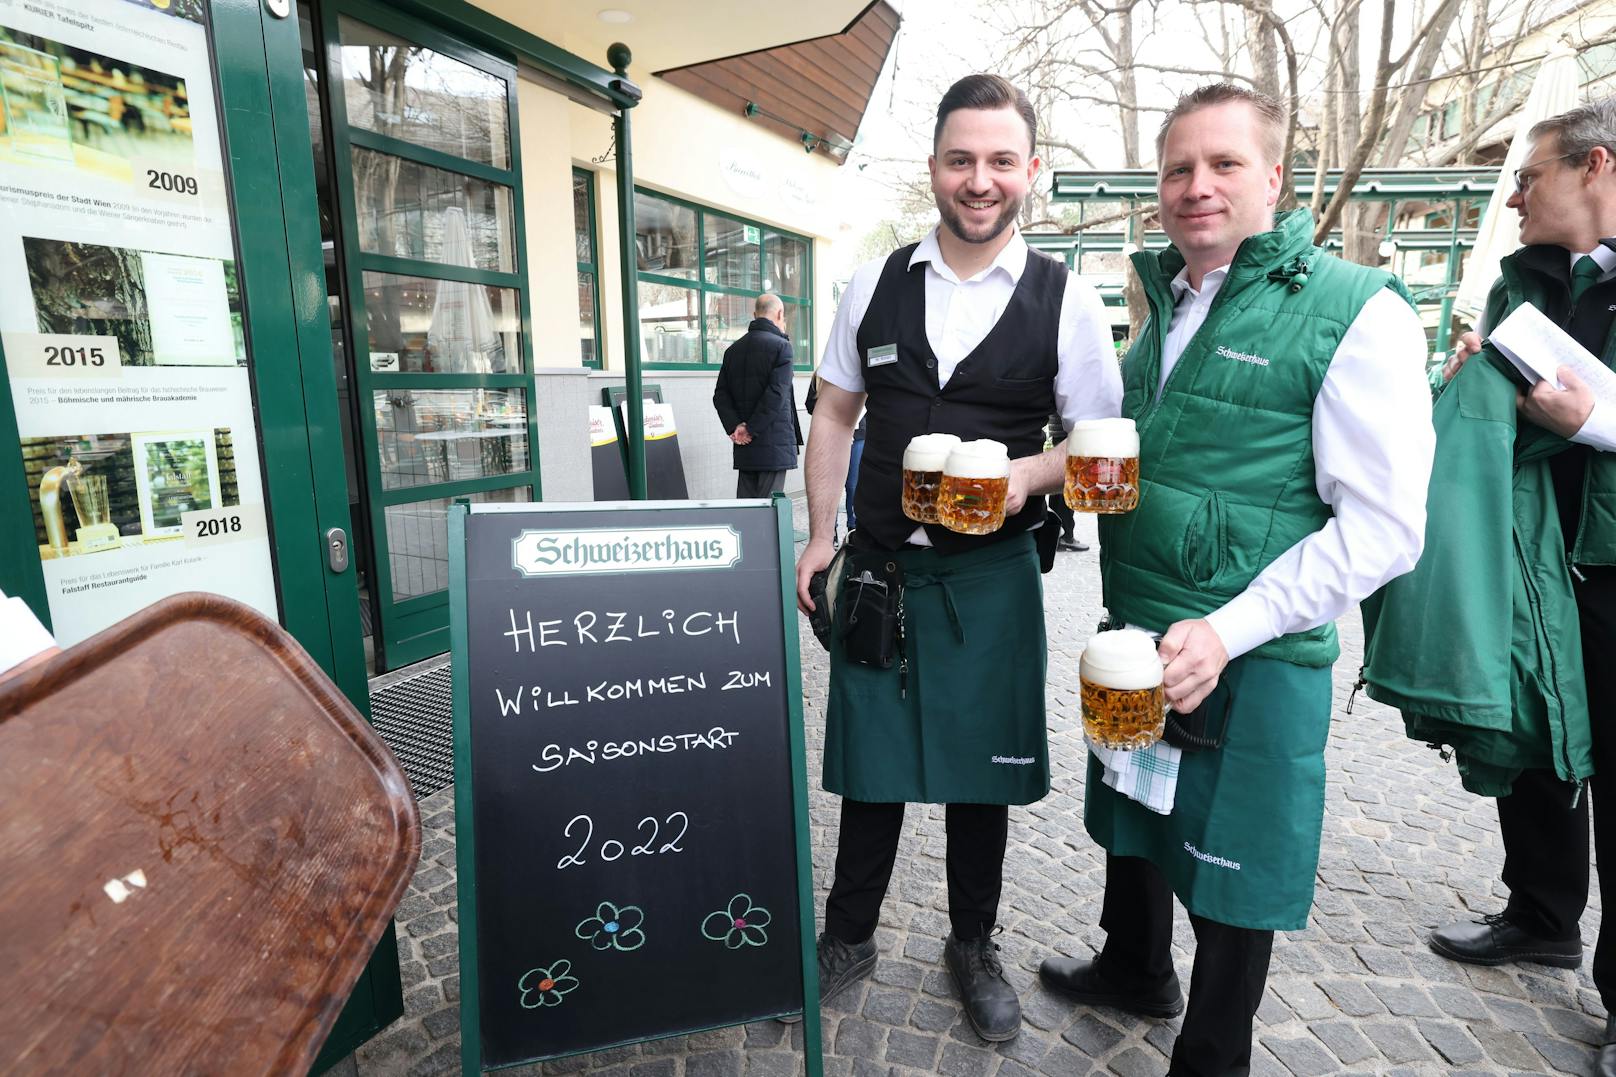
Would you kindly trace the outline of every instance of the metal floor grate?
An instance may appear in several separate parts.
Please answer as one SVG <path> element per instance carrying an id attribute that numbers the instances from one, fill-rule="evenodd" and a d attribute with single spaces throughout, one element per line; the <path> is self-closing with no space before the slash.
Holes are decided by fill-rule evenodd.
<path id="1" fill-rule="evenodd" d="M 453 754 L 451 668 L 445 663 L 414 676 L 375 690 L 370 697 L 373 727 L 397 757 L 405 770 L 417 799 L 424 799 L 453 782 Z"/>

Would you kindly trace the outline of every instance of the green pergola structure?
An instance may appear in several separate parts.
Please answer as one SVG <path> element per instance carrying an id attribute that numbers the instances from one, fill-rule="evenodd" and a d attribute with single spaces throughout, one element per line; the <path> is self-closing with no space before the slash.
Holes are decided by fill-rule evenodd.
<path id="1" fill-rule="evenodd" d="M 1364 169 L 1352 189 L 1353 199 L 1391 203 L 1387 239 L 1398 251 L 1444 251 L 1447 255 L 1445 284 L 1414 293 L 1422 307 L 1440 301 L 1434 351 L 1447 351 L 1452 310 L 1463 252 L 1475 246 L 1476 230 L 1460 227 L 1467 205 L 1490 200 L 1500 175 L 1496 168 Z M 1111 171 L 1063 170 L 1054 173 L 1051 201 L 1081 206 L 1155 202 L 1157 177 L 1151 169 Z M 1074 272 L 1081 272 L 1084 253 L 1118 253 L 1128 248 L 1154 250 L 1167 246 L 1167 237 L 1159 231 L 1145 231 L 1140 217 L 1135 216 L 1115 229 L 1026 234 L 1030 246 L 1064 260 Z M 1449 229 L 1397 228 L 1397 203 L 1451 206 Z M 1294 175 L 1297 200 L 1305 204 L 1313 197 L 1316 175 L 1311 169 Z M 1100 292 L 1108 306 L 1124 306 L 1121 285 L 1102 285 Z M 1340 186 L 1341 170 L 1328 170 L 1323 184 L 1326 199 Z M 1325 241 L 1326 248 L 1342 249 L 1342 235 L 1336 231 Z"/>

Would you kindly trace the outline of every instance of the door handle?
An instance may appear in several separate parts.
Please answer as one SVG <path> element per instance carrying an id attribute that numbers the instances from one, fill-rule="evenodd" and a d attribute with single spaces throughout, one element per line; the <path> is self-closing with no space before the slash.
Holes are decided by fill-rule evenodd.
<path id="1" fill-rule="evenodd" d="M 344 573 L 349 564 L 349 556 L 348 537 L 344 529 L 336 526 L 325 531 L 326 550 L 329 569 L 336 574 Z"/>

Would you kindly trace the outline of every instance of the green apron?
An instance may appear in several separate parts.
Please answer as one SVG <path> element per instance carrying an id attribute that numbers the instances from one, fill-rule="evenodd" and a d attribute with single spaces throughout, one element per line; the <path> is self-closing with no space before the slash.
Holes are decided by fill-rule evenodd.
<path id="1" fill-rule="evenodd" d="M 1159 867 L 1188 911 L 1219 923 L 1259 930 L 1299 930 L 1305 927 L 1314 892 L 1325 796 L 1324 752 L 1329 730 L 1331 699 L 1330 669 L 1247 655 L 1230 662 L 1207 703 L 1215 716 L 1228 704 L 1227 734 L 1221 750 L 1183 753 L 1173 812 L 1163 817 L 1102 784 L 1099 762 L 1090 755 L 1085 797 L 1085 824 L 1091 836 L 1112 855 L 1145 858 Z"/>
<path id="2" fill-rule="evenodd" d="M 837 640 L 832 639 L 823 774 L 826 790 L 865 802 L 1024 804 L 1041 799 L 1050 790 L 1045 712 L 1046 645 L 1040 577 L 1033 536 L 1029 533 L 950 557 L 929 549 L 907 549 L 891 555 L 904 570 L 905 648 L 909 663 L 906 692 L 901 692 L 899 667 L 883 670 L 847 661 Z"/>

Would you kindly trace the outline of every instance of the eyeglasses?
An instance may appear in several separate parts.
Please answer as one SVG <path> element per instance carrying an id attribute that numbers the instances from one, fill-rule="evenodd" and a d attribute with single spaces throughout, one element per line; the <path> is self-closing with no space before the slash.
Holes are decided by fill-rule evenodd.
<path id="1" fill-rule="evenodd" d="M 1527 168 L 1536 169 L 1542 165 L 1569 158 L 1580 156 L 1574 153 L 1566 153 L 1534 163 L 1526 168 L 1514 170 L 1514 188 L 1516 193 L 1524 195 L 1528 190 L 1537 177 L 1537 173 L 1523 174 L 1527 172 Z"/>

